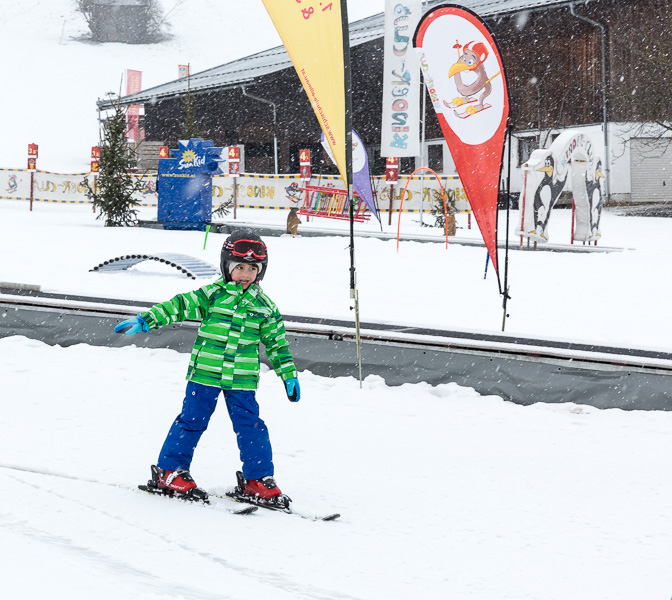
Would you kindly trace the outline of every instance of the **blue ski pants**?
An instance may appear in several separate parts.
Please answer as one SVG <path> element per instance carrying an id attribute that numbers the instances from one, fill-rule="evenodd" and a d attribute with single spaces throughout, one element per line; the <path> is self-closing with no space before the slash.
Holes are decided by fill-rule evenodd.
<path id="1" fill-rule="evenodd" d="M 189 470 L 195 449 L 216 407 L 219 394 L 223 392 L 227 407 L 237 439 L 241 460 L 243 464 L 243 476 L 248 480 L 255 479 L 274 474 L 271 446 L 267 427 L 259 415 L 259 406 L 256 400 L 254 391 L 240 390 L 225 390 L 189 381 L 187 386 L 182 411 L 173 423 L 170 429 L 159 455 L 158 466 L 165 470 L 185 469 Z"/>

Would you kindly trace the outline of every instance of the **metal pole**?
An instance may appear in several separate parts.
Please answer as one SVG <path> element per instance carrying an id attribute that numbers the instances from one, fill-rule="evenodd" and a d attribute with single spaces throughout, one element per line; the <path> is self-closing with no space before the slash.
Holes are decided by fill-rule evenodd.
<path id="1" fill-rule="evenodd" d="M 31 170 L 30 175 L 30 211 L 32 212 L 33 208 L 34 188 L 34 170 Z"/>
<path id="2" fill-rule="evenodd" d="M 344 74 L 345 114 L 345 136 L 346 182 L 348 193 L 350 228 L 350 296 L 354 303 L 357 353 L 360 387 L 362 387 L 362 362 L 359 309 L 358 293 L 356 287 L 355 254 L 354 241 L 354 206 L 352 152 L 352 96 L 350 46 L 347 12 L 347 0 L 341 0 L 341 12 L 343 32 Z"/>
<path id="3" fill-rule="evenodd" d="M 390 183 L 389 191 L 390 203 L 389 210 L 389 214 L 388 225 L 390 225 L 391 227 L 392 221 L 393 204 L 394 198 L 394 185 Z"/>
<path id="4" fill-rule="evenodd" d="M 506 227 L 505 250 L 504 285 L 503 314 L 502 331 L 505 331 L 506 320 L 508 316 L 507 311 L 507 302 L 509 298 L 508 271 L 509 247 L 510 212 L 510 184 L 511 162 L 511 157 L 512 125 L 510 119 L 507 126 L 508 130 L 507 181 L 506 186 Z"/>
<path id="5" fill-rule="evenodd" d="M 267 104 L 272 105 L 273 115 L 273 129 L 274 151 L 274 171 L 277 176 L 278 173 L 278 155 L 277 132 L 277 108 L 275 103 L 271 101 L 265 99 L 251 94 L 246 91 L 245 85 L 240 85 L 243 95 Z"/>
<path id="6" fill-rule="evenodd" d="M 577 14 L 575 11 L 573 2 L 570 5 L 570 11 L 573 16 L 601 29 L 602 72 L 603 102 L 603 126 L 605 153 L 605 191 L 607 203 L 609 201 L 610 195 L 610 154 L 608 130 L 608 90 L 606 32 L 606 26 L 587 17 Z"/>
<path id="7" fill-rule="evenodd" d="M 421 167 L 426 167 L 426 134 L 425 130 L 426 116 L 426 90 L 424 85 L 420 85 L 423 99 L 422 104 L 422 113 L 421 156 Z M 424 224 L 423 220 L 424 216 L 424 176 L 422 182 L 421 204 L 420 221 L 421 226 Z"/>

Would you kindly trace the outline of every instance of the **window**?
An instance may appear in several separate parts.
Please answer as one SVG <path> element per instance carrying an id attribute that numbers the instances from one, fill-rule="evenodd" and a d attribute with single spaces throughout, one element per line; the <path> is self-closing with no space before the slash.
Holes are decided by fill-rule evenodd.
<path id="1" fill-rule="evenodd" d="M 538 141 L 536 136 L 530 136 L 526 137 L 522 137 L 518 138 L 518 167 L 522 166 L 529 158 L 533 151 L 538 148 Z"/>
<path id="2" fill-rule="evenodd" d="M 444 169 L 443 152 L 443 144 L 435 144 L 427 146 L 427 166 L 431 169 L 438 173 L 443 173 Z"/>

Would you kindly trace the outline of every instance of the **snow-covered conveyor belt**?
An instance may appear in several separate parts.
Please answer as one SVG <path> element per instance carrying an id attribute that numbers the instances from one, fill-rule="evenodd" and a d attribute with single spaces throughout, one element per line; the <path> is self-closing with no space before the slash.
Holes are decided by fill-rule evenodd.
<path id="1" fill-rule="evenodd" d="M 363 375 L 380 375 L 388 385 L 423 382 L 434 385 L 453 381 L 460 385 L 472 387 L 482 394 L 493 394 L 521 404 L 540 402 L 576 402 L 606 408 L 672 410 L 672 354 L 653 350 L 595 345 L 464 331 L 435 330 L 377 323 L 362 323 Z M 55 294 L 0 288 L 0 337 L 19 335 L 63 346 L 84 343 L 95 345 L 162 347 L 190 353 L 195 337 L 198 322 L 186 322 L 130 338 L 113 333 L 115 323 L 148 308 L 148 304 L 134 301 Z M 354 326 L 349 322 L 285 315 L 285 325 L 298 369 L 329 377 L 358 376 Z"/>

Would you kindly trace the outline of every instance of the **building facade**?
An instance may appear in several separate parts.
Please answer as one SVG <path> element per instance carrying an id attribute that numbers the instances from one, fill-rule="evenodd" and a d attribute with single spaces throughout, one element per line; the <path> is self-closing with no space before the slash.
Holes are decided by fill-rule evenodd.
<path id="1" fill-rule="evenodd" d="M 464 0 L 461 4 L 482 16 L 495 34 L 505 63 L 511 103 L 512 143 L 512 190 L 520 190 L 519 169 L 535 148 L 547 147 L 561 131 L 578 127 L 591 137 L 599 154 L 609 154 L 608 173 L 611 201 L 672 200 L 672 176 L 668 184 L 664 176 L 672 172 L 664 109 L 672 92 L 672 56 L 667 23 L 672 13 L 672 0 Z M 124 104 L 145 102 L 145 139 L 175 145 L 184 129 L 188 103 L 195 117 L 189 131 L 223 146 L 243 145 L 247 172 L 274 173 L 296 173 L 300 148 L 311 148 L 314 171 L 336 173 L 319 144 L 320 127 L 284 48 L 276 48 L 192 76 L 189 81 L 179 80 L 121 99 Z M 383 74 L 384 14 L 351 24 L 353 125 L 368 148 L 373 174 L 384 173 L 384 161 L 379 157 Z M 441 173 L 454 174 L 454 167 L 430 102 L 427 98 L 424 119 L 425 144 L 422 157 L 401 160 L 401 171 L 408 173 L 422 162 Z M 425 3 L 426 10 L 442 2 L 435 0 Z"/>

